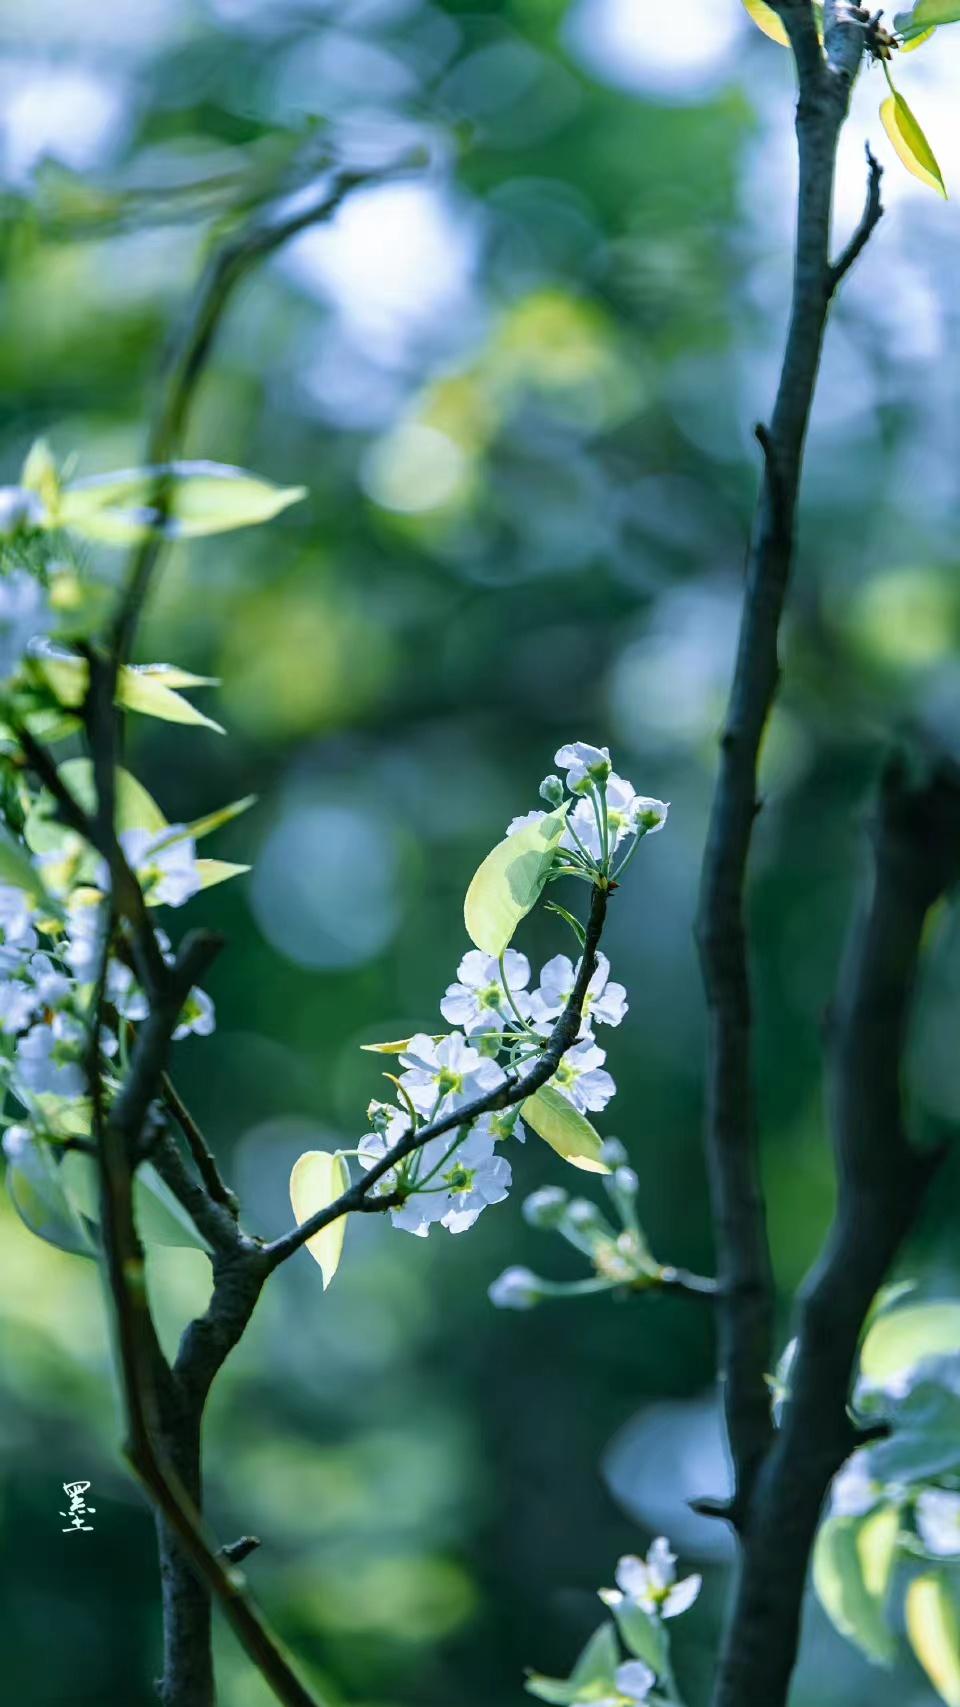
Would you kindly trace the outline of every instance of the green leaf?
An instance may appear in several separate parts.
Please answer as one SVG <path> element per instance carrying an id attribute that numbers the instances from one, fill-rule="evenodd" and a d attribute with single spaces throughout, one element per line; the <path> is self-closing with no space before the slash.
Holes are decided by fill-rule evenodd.
<path id="1" fill-rule="evenodd" d="M 338 1199 L 349 1186 L 350 1180 L 347 1164 L 343 1156 L 323 1151 L 307 1151 L 294 1164 L 290 1179 L 290 1194 L 294 1215 L 299 1225 Z M 321 1268 L 324 1291 L 329 1286 L 338 1268 L 342 1252 L 346 1227 L 346 1216 L 342 1215 L 307 1241 L 306 1248 Z"/>
<path id="2" fill-rule="evenodd" d="M 170 538 L 198 537 L 266 522 L 306 495 L 304 487 L 280 487 L 240 469 L 205 461 L 179 461 L 154 467 L 140 468 L 71 482 L 63 489 L 56 515 L 57 523 L 92 539 L 121 544 L 137 540 L 157 528 Z M 164 498 L 168 511 L 162 523 L 157 522 L 157 497 Z"/>
<path id="3" fill-rule="evenodd" d="M 536 903 L 548 878 L 557 847 L 564 832 L 569 800 L 555 811 L 524 827 L 498 844 L 480 865 L 469 886 L 464 903 L 464 916 L 467 932 L 475 946 L 498 958 L 509 945 L 518 925 Z"/>
<path id="4" fill-rule="evenodd" d="M 822 1524 L 816 1540 L 813 1557 L 813 1584 L 823 1607 L 838 1630 L 876 1664 L 890 1665 L 895 1648 L 885 1617 L 885 1605 L 899 1528 L 899 1509 L 885 1504 L 866 1516 L 829 1516 Z"/>
<path id="5" fill-rule="evenodd" d="M 888 1311 L 875 1320 L 864 1339 L 860 1355 L 860 1378 L 869 1385 L 881 1388 L 903 1384 L 919 1364 L 927 1358 L 957 1354 L 960 1350 L 960 1301 L 941 1300 L 914 1304 Z"/>
<path id="6" fill-rule="evenodd" d="M 669 1656 L 669 1638 L 663 1623 L 657 1616 L 644 1610 L 637 1602 L 624 1598 L 620 1603 L 612 1607 L 617 1626 L 625 1645 L 635 1657 L 641 1659 L 659 1675 L 664 1673 Z"/>
<path id="7" fill-rule="evenodd" d="M 925 1381 L 915 1386 L 895 1408 L 892 1435 L 869 1449 L 870 1472 L 880 1481 L 899 1481 L 908 1482 L 935 1477 L 960 1469 L 960 1397 L 935 1381 Z"/>
<path id="8" fill-rule="evenodd" d="M 95 1248 L 65 1189 L 60 1167 L 54 1159 L 48 1144 L 42 1139 L 31 1136 L 24 1139 L 13 1158 L 7 1160 L 6 1175 L 8 1192 L 21 1219 L 31 1232 L 66 1252 L 88 1256 L 94 1255 Z"/>
<path id="9" fill-rule="evenodd" d="M 602 1625 L 588 1641 L 568 1679 L 553 1679 L 531 1671 L 524 1686 L 532 1694 L 556 1707 L 570 1707 L 573 1702 L 597 1700 L 615 1693 L 615 1673 L 621 1660 L 614 1625 L 608 1622 Z"/>
<path id="10" fill-rule="evenodd" d="M 894 90 L 880 105 L 880 118 L 898 156 L 911 174 L 936 190 L 946 200 L 947 193 L 939 166 L 926 137 L 903 96 Z"/>
<path id="11" fill-rule="evenodd" d="M 38 900 L 48 900 L 42 880 L 27 851 L 6 829 L 0 826 L 0 884 L 12 886 L 21 889 Z"/>
<path id="12" fill-rule="evenodd" d="M 591 1124 L 555 1087 L 548 1083 L 523 1101 L 521 1110 L 524 1121 L 562 1157 L 575 1167 L 592 1173 L 609 1174 L 611 1170 L 602 1159 L 602 1140 Z"/>
<path id="13" fill-rule="evenodd" d="M 209 1247 L 187 1212 L 151 1163 L 143 1163 L 138 1168 L 134 1179 L 133 1196 L 134 1218 L 142 1243 L 209 1251 Z M 100 1196 L 99 1173 L 96 1158 L 83 1152 L 69 1151 L 63 1157 L 60 1168 L 65 1190 L 76 1213 L 97 1229 L 100 1222 Z"/>
<path id="14" fill-rule="evenodd" d="M 905 1599 L 906 1628 L 913 1651 L 941 1699 L 950 1707 L 960 1707 L 960 1619 L 955 1596 L 946 1577 L 941 1572 L 931 1572 L 918 1577 L 909 1585 Z"/>
<path id="15" fill-rule="evenodd" d="M 912 38 L 922 31 L 929 32 L 935 27 L 960 20 L 960 3 L 956 0 L 917 0 L 911 11 L 896 14 L 893 21 L 894 28 L 898 34 Z"/>
<path id="16" fill-rule="evenodd" d="M 180 687 L 216 685 L 216 679 L 197 676 L 171 665 L 151 664 L 142 666 L 124 666 L 119 672 L 116 703 L 126 709 L 173 723 L 207 727 L 219 733 L 224 733 L 222 726 L 206 716 L 174 689 Z M 52 649 L 31 660 L 31 670 L 66 709 L 79 709 L 86 695 L 89 679 L 89 667 L 85 659 Z"/>

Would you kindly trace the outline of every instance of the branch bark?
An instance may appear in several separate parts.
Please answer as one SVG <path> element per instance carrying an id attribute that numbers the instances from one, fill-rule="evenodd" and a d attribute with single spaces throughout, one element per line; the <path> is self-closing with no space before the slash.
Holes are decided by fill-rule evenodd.
<path id="1" fill-rule="evenodd" d="M 729 1515 L 740 1532 L 746 1527 L 755 1483 L 772 1438 L 766 1376 L 772 1361 L 774 1296 L 758 1157 L 758 1124 L 752 1066 L 751 1008 L 744 897 L 748 857 L 757 810 L 757 758 L 779 679 L 778 635 L 794 554 L 794 526 L 803 452 L 831 295 L 843 271 L 830 263 L 831 208 L 837 141 L 864 46 L 864 25 L 841 4 L 827 2 L 823 50 L 818 40 L 810 0 L 773 0 L 791 41 L 800 86 L 796 117 L 799 173 L 795 260 L 790 321 L 780 379 L 770 425 L 757 431 L 764 450 L 764 470 L 748 561 L 735 671 L 721 743 L 720 765 L 706 843 L 696 930 L 709 1015 L 706 1117 L 706 1151 L 718 1252 L 719 1298 L 719 1365 L 735 1484 Z M 871 230 L 880 214 L 871 201 Z M 870 233 L 864 229 L 857 253 Z"/>
<path id="2" fill-rule="evenodd" d="M 798 1343 L 782 1425 L 760 1475 L 744 1541 L 740 1583 L 717 1678 L 714 1707 L 779 1707 L 785 1702 L 798 1643 L 801 1606 L 809 1556 L 828 1483 L 858 1441 L 846 1410 L 858 1343 L 868 1309 L 915 1218 L 943 1153 L 912 1148 L 905 1132 L 899 1079 L 924 924 L 931 907 L 960 877 L 960 769 L 940 763 L 927 783 L 911 788 L 901 764 L 892 764 L 885 775 L 875 828 L 872 887 L 851 931 L 832 1018 L 830 1044 L 831 1111 L 838 1182 L 837 1212 L 823 1250 L 800 1295 L 796 1328 Z"/>

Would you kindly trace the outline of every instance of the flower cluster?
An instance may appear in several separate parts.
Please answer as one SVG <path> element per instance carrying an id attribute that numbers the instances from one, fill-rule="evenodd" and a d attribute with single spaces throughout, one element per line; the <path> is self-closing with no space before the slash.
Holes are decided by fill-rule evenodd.
<path id="1" fill-rule="evenodd" d="M 390 1213 L 395 1226 L 423 1237 L 436 1222 L 453 1233 L 471 1227 L 485 1206 L 505 1198 L 512 1180 L 510 1164 L 496 1147 L 507 1138 L 525 1139 L 524 1124 L 516 1107 L 469 1112 L 470 1105 L 495 1093 L 542 1055 L 555 1026 L 573 996 L 583 960 L 559 953 L 543 964 L 535 984 L 528 956 L 509 946 L 496 955 L 474 946 L 464 954 L 440 1003 L 441 1016 L 456 1030 L 444 1035 L 418 1034 L 398 1046 L 397 1104 L 371 1104 L 372 1130 L 362 1138 L 355 1154 L 362 1169 L 379 1168 L 399 1142 L 407 1152 L 378 1175 L 372 1193 L 391 1200 Z M 566 786 L 556 774 L 545 779 L 539 791 L 554 813 L 564 812 L 566 825 L 545 878 L 572 876 L 611 888 L 644 835 L 664 827 L 668 805 L 636 793 L 631 783 L 613 773 L 608 750 L 576 741 L 559 748 L 555 761 L 566 773 Z M 558 1063 L 548 1083 L 581 1117 L 604 1110 L 617 1089 L 595 1035 L 596 1026 L 619 1026 L 627 1011 L 626 989 L 612 979 L 609 959 L 598 951 L 583 1001 L 577 1037 Z M 417 1133 L 464 1107 L 464 1123 L 416 1143 Z M 506 837 L 547 818 L 543 810 L 512 821 Z M 583 927 L 564 909 L 558 910 L 584 942 Z M 618 852 L 627 841 L 630 846 L 618 862 Z"/>

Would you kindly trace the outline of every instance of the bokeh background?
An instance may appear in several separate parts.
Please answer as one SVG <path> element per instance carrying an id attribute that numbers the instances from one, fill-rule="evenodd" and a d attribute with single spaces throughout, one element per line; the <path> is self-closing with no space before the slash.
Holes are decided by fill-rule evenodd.
<path id="1" fill-rule="evenodd" d="M 614 911 L 607 945 L 632 1011 L 606 1041 L 620 1093 L 599 1124 L 624 1139 L 641 1180 L 641 1214 L 658 1255 L 708 1271 L 712 1257 L 700 1147 L 703 1017 L 690 925 L 758 464 L 751 426 L 769 407 L 784 327 L 793 185 L 790 64 L 730 0 L 474 0 L 141 0 L 8 2 L 0 8 L 1 466 L 8 481 L 37 433 L 90 474 L 138 460 L 164 343 L 209 245 L 247 203 L 320 174 L 329 149 L 365 165 L 422 144 L 429 164 L 409 180 L 355 194 L 330 227 L 305 234 L 252 279 L 231 311 L 196 406 L 188 449 L 310 490 L 276 525 L 174 551 L 144 627 L 141 652 L 223 678 L 204 701 L 229 737 L 141 722 L 132 734 L 136 768 L 174 820 L 255 790 L 260 804 L 210 851 L 253 862 L 253 875 L 194 903 L 231 944 L 212 977 L 219 1033 L 178 1047 L 177 1077 L 241 1192 L 249 1227 L 270 1236 L 289 1224 L 286 1179 L 299 1150 L 357 1139 L 381 1065 L 359 1043 L 437 1027 L 437 1002 L 466 946 L 459 907 L 469 875 L 512 815 L 528 809 L 562 739 L 602 741 L 638 789 L 673 801 L 668 832 L 645 845 Z M 617 1557 L 665 1529 L 707 1590 L 678 1632 L 678 1669 L 693 1706 L 702 1701 L 725 1588 L 725 1536 L 685 1502 L 724 1490 L 708 1308 L 683 1301 L 591 1300 L 502 1315 L 485 1290 L 507 1262 L 575 1278 L 574 1253 L 521 1222 L 521 1190 L 570 1178 L 536 1141 L 513 1155 L 518 1190 L 465 1237 L 414 1240 L 378 1222 L 350 1226 L 342 1272 L 327 1296 L 306 1254 L 274 1280 L 210 1410 L 210 1510 L 219 1533 L 261 1535 L 248 1575 L 267 1611 L 332 1707 L 501 1707 L 521 1701 L 523 1665 L 563 1673 L 594 1624 Z M 820 1026 L 862 857 L 865 811 L 884 747 L 923 730 L 960 740 L 956 213 L 898 168 L 875 117 L 883 88 L 864 75 L 842 149 L 837 223 L 856 219 L 868 136 L 885 163 L 888 216 L 836 305 L 811 438 L 782 700 L 767 741 L 752 890 L 766 1182 L 783 1308 L 823 1234 L 832 1198 L 820 1076 Z M 95 1268 L 33 1240 L 3 1202 L 0 1629 L 5 1698 L 39 1707 L 147 1707 L 159 1652 L 158 1597 L 149 1514 L 125 1475 Z M 908 1071 L 917 1123 L 942 1131 L 960 1115 L 958 925 L 949 909 L 938 917 Z M 928 1701 L 916 1670 L 874 1675 L 811 1611 L 796 1707 Z M 899 71 L 951 184 L 960 189 L 959 46 L 946 31 Z M 947 1180 L 904 1266 L 930 1292 L 955 1286 L 955 1175 Z M 203 1257 L 164 1251 L 151 1260 L 169 1343 L 205 1287 Z M 264 1707 L 269 1697 L 229 1635 L 218 1635 L 224 1707 Z M 61 1535 L 61 1482 L 91 1479 L 95 1534 Z M 535 959 L 568 946 L 547 914 L 520 941 Z"/>

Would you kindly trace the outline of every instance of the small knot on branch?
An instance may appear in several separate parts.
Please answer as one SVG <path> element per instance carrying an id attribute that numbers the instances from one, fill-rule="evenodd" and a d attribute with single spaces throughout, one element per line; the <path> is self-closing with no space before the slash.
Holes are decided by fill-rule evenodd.
<path id="1" fill-rule="evenodd" d="M 262 1544 L 260 1538 L 252 1535 L 243 1535 L 233 1542 L 225 1544 L 219 1549 L 219 1554 L 232 1565 L 238 1565 Z"/>

